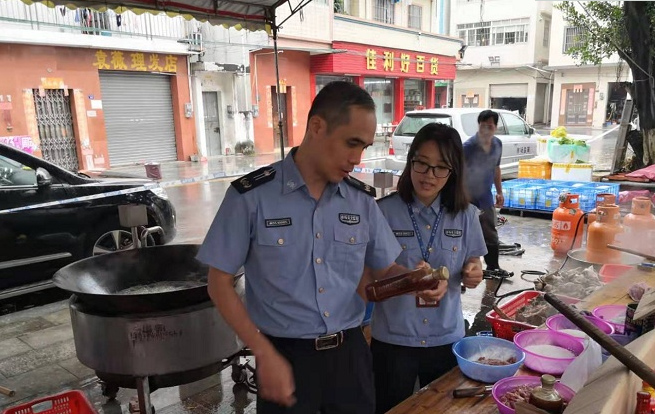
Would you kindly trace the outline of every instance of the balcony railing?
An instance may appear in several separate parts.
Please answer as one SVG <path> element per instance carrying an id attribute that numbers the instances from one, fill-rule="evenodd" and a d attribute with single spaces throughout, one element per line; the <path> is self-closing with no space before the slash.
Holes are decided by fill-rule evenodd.
<path id="1" fill-rule="evenodd" d="M 165 39 L 191 39 L 193 34 L 198 32 L 201 23 L 194 20 L 188 21 L 180 16 L 172 18 L 164 14 L 156 15 L 145 13 L 141 15 L 128 11 L 118 14 L 111 10 L 100 12 L 87 8 L 69 9 L 63 6 L 50 8 L 40 3 L 28 5 L 19 0 L 1 0 L 0 5 L 0 26 L 67 33 L 75 33 L 83 35 L 115 36 L 128 38 Z"/>

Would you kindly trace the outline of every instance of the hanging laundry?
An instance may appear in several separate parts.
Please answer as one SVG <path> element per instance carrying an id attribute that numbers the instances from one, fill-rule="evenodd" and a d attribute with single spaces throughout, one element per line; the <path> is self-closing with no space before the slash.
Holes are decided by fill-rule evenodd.
<path id="1" fill-rule="evenodd" d="M 122 16 L 121 14 L 117 14 L 116 17 L 116 23 L 118 27 L 121 27 L 122 23 Z"/>

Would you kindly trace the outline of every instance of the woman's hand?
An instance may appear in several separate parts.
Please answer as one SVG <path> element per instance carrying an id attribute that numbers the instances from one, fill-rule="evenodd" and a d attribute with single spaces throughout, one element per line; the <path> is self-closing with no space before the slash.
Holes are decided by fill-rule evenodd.
<path id="1" fill-rule="evenodd" d="M 482 266 L 479 258 L 472 258 L 467 261 L 462 270 L 462 284 L 467 288 L 475 289 L 483 280 L 483 275 Z"/>

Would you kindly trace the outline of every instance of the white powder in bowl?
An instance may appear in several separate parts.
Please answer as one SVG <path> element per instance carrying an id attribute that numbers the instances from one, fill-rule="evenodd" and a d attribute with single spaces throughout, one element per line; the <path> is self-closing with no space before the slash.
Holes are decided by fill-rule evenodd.
<path id="1" fill-rule="evenodd" d="M 530 345 L 525 348 L 526 350 L 544 357 L 557 358 L 574 358 L 575 354 L 567 349 L 558 346 L 550 345 Z"/>
<path id="2" fill-rule="evenodd" d="M 563 330 L 559 330 L 559 332 L 565 333 L 579 338 L 587 338 L 587 336 L 583 331 L 575 329 L 561 329 Z"/>

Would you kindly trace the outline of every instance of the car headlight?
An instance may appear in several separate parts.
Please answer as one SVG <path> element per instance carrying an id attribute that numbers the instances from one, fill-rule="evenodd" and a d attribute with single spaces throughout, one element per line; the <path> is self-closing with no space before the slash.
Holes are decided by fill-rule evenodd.
<path id="1" fill-rule="evenodd" d="M 156 187 L 149 190 L 154 193 L 157 196 L 163 199 L 168 199 L 168 196 L 165 190 L 166 189 L 164 189 L 160 187 Z"/>

